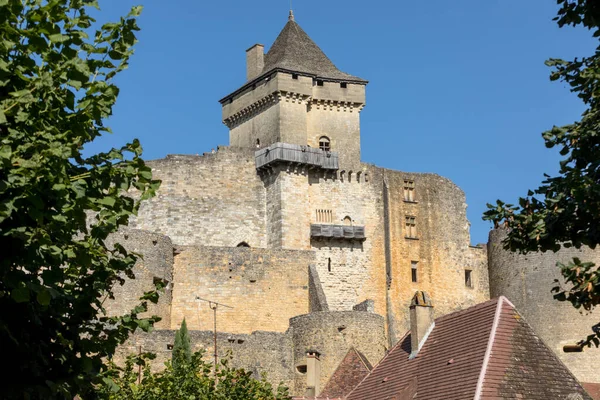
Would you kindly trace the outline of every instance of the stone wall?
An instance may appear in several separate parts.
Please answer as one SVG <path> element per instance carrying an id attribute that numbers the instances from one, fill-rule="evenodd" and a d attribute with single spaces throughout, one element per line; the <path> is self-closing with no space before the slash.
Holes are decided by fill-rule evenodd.
<path id="1" fill-rule="evenodd" d="M 600 383 L 600 375 L 598 371 L 598 362 L 600 358 L 600 348 L 586 348 L 580 353 L 564 353 L 563 345 L 572 345 L 592 333 L 591 327 L 600 321 L 597 313 L 587 314 L 576 309 L 568 302 L 559 302 L 553 299 L 551 290 L 554 285 L 554 279 L 564 281 L 556 264 L 558 262 L 566 263 L 575 257 L 600 264 L 600 252 L 587 248 L 579 250 L 572 248 L 568 249 L 564 248 L 557 253 L 547 252 L 530 253 L 526 255 L 521 255 L 504 250 L 501 243 L 507 233 L 503 229 L 490 231 L 488 247 L 489 258 L 490 292 L 493 297 L 503 295 L 511 301 L 535 331 L 577 377 L 582 382 Z"/>
<path id="2" fill-rule="evenodd" d="M 488 275 L 485 249 L 470 247 L 469 225 L 466 215 L 466 206 L 464 192 L 449 180 L 434 174 L 419 174 L 385 170 L 384 179 L 387 186 L 390 252 L 389 261 L 389 287 L 391 303 L 390 323 L 391 335 L 396 339 L 409 329 L 408 309 L 412 295 L 418 290 L 427 291 L 435 301 L 436 317 L 471 306 L 489 299 Z M 414 182 L 414 201 L 406 201 L 404 195 L 404 184 L 406 180 Z M 411 238 L 407 231 L 406 216 L 415 217 L 416 229 L 416 238 Z M 417 283 L 412 280 L 412 262 L 416 262 L 417 272 Z M 465 282 L 465 270 L 471 271 L 471 288 Z"/>
<path id="3" fill-rule="evenodd" d="M 249 333 L 256 330 L 283 332 L 287 329 L 289 318 L 309 312 L 309 302 L 308 277 L 309 265 L 314 263 L 314 253 L 310 251 L 302 251 L 270 249 L 182 246 L 177 248 L 177 254 L 174 261 L 173 294 L 171 320 L 170 328 L 176 329 L 185 316 L 189 329 L 211 330 L 213 326 L 213 313 L 207 302 L 197 301 L 197 297 L 225 304 L 234 308 L 219 307 L 217 314 L 218 330 L 235 333 Z"/>
<path id="4" fill-rule="evenodd" d="M 267 332 L 258 331 L 251 334 L 236 334 L 219 332 L 217 336 L 218 359 L 230 356 L 230 365 L 235 368 L 243 368 L 247 371 L 252 372 L 255 378 L 260 379 L 263 373 L 267 373 L 267 379 L 276 387 L 280 382 L 291 389 L 294 383 L 293 376 L 293 348 L 291 336 L 285 333 Z M 115 361 L 120 364 L 128 354 L 136 354 L 140 351 L 156 353 L 157 357 L 152 363 L 153 370 L 158 370 L 162 369 L 166 361 L 171 359 L 172 353 L 168 346 L 174 344 L 175 330 L 156 330 L 149 333 L 138 333 L 134 335 L 121 347 L 115 355 Z M 213 364 L 214 356 L 214 338 L 213 331 L 189 331 L 190 340 L 192 347 L 192 351 L 204 351 L 204 358 L 208 363 Z"/>
<path id="5" fill-rule="evenodd" d="M 305 205 L 308 210 L 310 223 L 319 223 L 316 210 L 331 210 L 332 224 L 344 224 L 344 218 L 349 217 L 351 224 L 365 227 L 366 240 L 361 241 L 342 239 L 312 239 L 309 244 L 316 254 L 316 266 L 330 310 L 351 310 L 352 306 L 367 298 L 371 298 L 376 293 L 381 294 L 377 299 L 378 313 L 385 315 L 385 273 L 383 269 L 383 219 L 381 190 L 373 176 L 377 173 L 376 169 L 365 165 L 363 170 L 352 173 L 345 172 L 333 177 L 319 173 L 310 173 L 308 185 L 309 200 Z"/>
<path id="6" fill-rule="evenodd" d="M 295 317 L 290 320 L 290 331 L 294 347 L 294 386 L 293 395 L 304 395 L 307 384 L 306 374 L 299 371 L 298 366 L 306 365 L 306 355 L 308 351 L 320 353 L 321 374 L 320 379 L 320 387 L 323 388 L 348 351 L 352 347 L 364 354 L 369 361 L 374 365 L 384 356 L 386 348 L 384 318 L 379 315 L 367 312 L 351 311 L 335 311 L 331 312 L 316 312 Z"/>
<path id="7" fill-rule="evenodd" d="M 154 277 L 172 282 L 173 278 L 173 247 L 170 238 L 160 234 L 134 229 L 121 229 L 120 231 L 109 236 L 106 241 L 107 246 L 111 247 L 116 243 L 121 244 L 127 251 L 138 253 L 140 256 L 133 270 L 135 279 L 130 279 L 124 276 L 125 284 L 121 285 L 117 284 L 114 288 L 114 300 L 108 298 L 104 304 L 108 315 L 115 316 L 124 315 L 128 313 L 136 306 L 140 304 L 140 297 L 146 292 L 154 289 Z M 163 319 L 156 324 L 156 328 L 168 328 L 170 324 L 172 292 L 170 284 L 161 295 L 157 304 L 150 303 L 148 312 L 139 315 L 144 317 L 154 315 L 159 315 Z"/>
<path id="8" fill-rule="evenodd" d="M 167 158 L 148 162 L 152 169 L 155 178 L 163 181 L 156 197 L 142 203 L 137 219 L 133 221 L 130 226 L 163 234 L 169 236 L 175 245 L 236 246 L 243 241 L 254 247 L 266 247 L 265 222 L 265 193 L 263 184 L 256 174 L 254 163 L 254 149 L 245 149 L 220 147 L 214 155 L 209 153 L 202 156 L 167 156 Z"/>

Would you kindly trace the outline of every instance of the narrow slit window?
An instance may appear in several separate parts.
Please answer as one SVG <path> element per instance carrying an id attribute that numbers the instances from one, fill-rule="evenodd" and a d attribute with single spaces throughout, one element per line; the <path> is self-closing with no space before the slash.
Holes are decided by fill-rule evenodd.
<path id="1" fill-rule="evenodd" d="M 417 236 L 416 217 L 412 216 L 406 216 L 405 221 L 405 227 L 406 231 L 405 233 L 405 237 L 413 239 L 417 238 Z"/>
<path id="2" fill-rule="evenodd" d="M 413 202 L 415 201 L 415 184 L 413 180 L 404 180 L 404 184 L 403 193 L 404 201 Z"/>
<path id="3" fill-rule="evenodd" d="M 332 268 L 331 270 L 331 258 L 328 258 L 328 272 L 331 272 Z"/>
<path id="4" fill-rule="evenodd" d="M 469 288 L 471 288 L 473 287 L 472 274 L 472 270 L 465 269 L 465 286 Z"/>
<path id="5" fill-rule="evenodd" d="M 419 282 L 418 281 L 418 262 L 416 261 L 411 261 L 411 279 L 413 283 Z"/>

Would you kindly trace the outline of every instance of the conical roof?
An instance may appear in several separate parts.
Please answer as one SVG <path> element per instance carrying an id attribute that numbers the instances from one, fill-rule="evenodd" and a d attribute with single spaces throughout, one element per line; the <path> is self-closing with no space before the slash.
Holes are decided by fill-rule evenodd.
<path id="1" fill-rule="evenodd" d="M 265 60 L 264 68 L 261 74 L 262 75 L 274 70 L 280 69 L 313 75 L 325 79 L 342 80 L 360 82 L 368 82 L 360 78 L 350 75 L 339 70 L 315 43 L 295 21 L 291 13 L 289 20 L 275 41 L 266 55 Z"/>

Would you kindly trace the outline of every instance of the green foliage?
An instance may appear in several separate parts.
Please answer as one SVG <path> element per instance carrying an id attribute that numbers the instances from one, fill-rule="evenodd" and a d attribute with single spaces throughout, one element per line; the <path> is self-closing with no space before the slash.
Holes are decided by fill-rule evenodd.
<path id="1" fill-rule="evenodd" d="M 181 325 L 180 329 L 176 332 L 175 340 L 172 352 L 172 364 L 174 369 L 176 369 L 183 365 L 190 363 L 192 354 L 189 335 L 185 318 L 184 318 Z"/>
<path id="2" fill-rule="evenodd" d="M 100 399 L 109 400 L 160 400 L 165 399 L 184 400 L 286 400 L 290 399 L 287 388 L 280 386 L 276 389 L 263 378 L 259 380 L 252 378 L 251 373 L 242 370 L 229 367 L 229 359 L 222 360 L 215 380 L 211 364 L 202 360 L 203 352 L 195 352 L 190 358 L 181 360 L 181 364 L 177 369 L 169 362 L 165 363 L 165 370 L 155 373 L 151 372 L 148 362 L 149 354 L 128 357 L 124 367 L 120 368 L 112 362 L 103 377 L 103 384 L 98 387 L 97 395 Z M 143 366 L 142 375 L 139 374 L 139 365 Z"/>
<path id="3" fill-rule="evenodd" d="M 484 219 L 493 221 L 497 226 L 501 224 L 510 229 L 505 244 L 506 249 L 523 253 L 534 251 L 557 251 L 562 247 L 575 247 L 588 246 L 594 249 L 600 242 L 600 187 L 600 44 L 592 56 L 570 61 L 551 59 L 545 63 L 553 68 L 550 78 L 554 81 L 559 80 L 567 83 L 587 107 L 580 121 L 561 127 L 555 127 L 542 134 L 547 148 L 559 148 L 561 156 L 559 175 L 554 177 L 546 176 L 540 187 L 518 200 L 518 205 L 507 204 L 499 200 L 484 213 Z M 566 285 L 557 284 L 553 289 L 557 300 L 570 302 L 576 307 L 590 311 L 600 304 L 600 270 L 598 266 L 575 259 L 567 265 L 559 264 Z M 560 27 L 567 25 L 582 26 L 590 30 L 595 38 L 600 38 L 600 2 L 588 0 L 557 0 L 559 11 L 555 19 Z M 600 346 L 600 324 L 594 326 L 594 332 L 582 344 Z"/>
<path id="4" fill-rule="evenodd" d="M 115 75 L 127 68 L 138 29 L 136 19 L 141 9 L 136 7 L 120 21 L 95 28 L 93 19 L 87 13 L 90 7 L 98 8 L 97 0 L 0 0 L 0 249 L 0 346 L 4 360 L 11 364 L 3 373 L 2 398 L 72 398 L 76 394 L 86 395 L 103 367 L 102 358 L 108 356 L 138 328 L 149 330 L 158 317 L 140 318 L 139 314 L 147 310 L 147 301 L 157 302 L 157 291 L 147 293 L 138 307 L 123 317 L 106 317 L 102 302 L 112 296 L 112 287 L 129 276 L 137 257 L 118 245 L 109 250 L 103 241 L 138 210 L 140 200 L 152 197 L 159 184 L 141 158 L 142 148 L 137 140 L 118 149 L 86 157 L 82 153 L 83 147 L 110 129 L 103 123 L 111 114 L 119 91 L 112 81 Z M 125 195 L 129 189 L 138 192 L 135 198 Z"/>

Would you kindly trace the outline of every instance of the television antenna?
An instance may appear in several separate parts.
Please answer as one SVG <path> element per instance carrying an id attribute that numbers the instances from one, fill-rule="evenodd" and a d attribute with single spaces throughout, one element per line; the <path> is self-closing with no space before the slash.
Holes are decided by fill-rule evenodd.
<path id="1" fill-rule="evenodd" d="M 213 322 L 214 328 L 213 332 L 214 342 L 214 369 L 215 385 L 217 381 L 218 352 L 217 351 L 217 309 L 221 307 L 233 309 L 233 307 L 211 300 L 202 298 L 196 295 L 196 300 L 202 301 L 208 303 L 209 308 L 213 310 Z"/>

